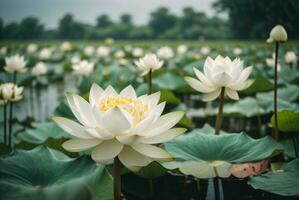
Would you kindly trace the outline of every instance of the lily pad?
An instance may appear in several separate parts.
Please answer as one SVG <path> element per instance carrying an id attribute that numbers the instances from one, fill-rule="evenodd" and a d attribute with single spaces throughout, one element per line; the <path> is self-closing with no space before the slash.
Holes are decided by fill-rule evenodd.
<path id="1" fill-rule="evenodd" d="M 60 199 L 69 200 L 77 199 L 98 200 L 112 200 L 112 180 L 109 174 L 102 165 L 98 165 L 87 156 L 82 156 L 76 159 L 72 159 L 61 153 L 43 146 L 41 146 L 29 151 L 17 150 L 11 155 L 0 158 L 0 199 L 4 199 L 25 200 L 23 199 L 37 200 L 41 199 L 46 200 Z"/>
<path id="2" fill-rule="evenodd" d="M 278 120 L 278 128 L 280 131 L 287 132 L 294 132 L 299 131 L 299 112 L 296 112 L 285 110 L 278 112 L 277 118 Z M 271 121 L 272 127 L 275 127 L 274 114 L 271 118 Z"/>
<path id="3" fill-rule="evenodd" d="M 284 196 L 298 196 L 299 194 L 299 159 L 296 159 L 292 161 L 283 165 L 282 167 L 282 171 L 274 172 L 269 172 L 260 176 L 250 178 L 248 182 L 253 188 L 258 189 L 265 190 L 265 191 Z"/>
<path id="4" fill-rule="evenodd" d="M 254 81 L 250 86 L 250 87 L 243 91 L 241 92 L 243 93 L 250 94 L 259 92 L 263 92 L 273 90 L 273 85 L 268 79 L 261 77 L 257 77 L 257 79 L 256 77 Z"/>

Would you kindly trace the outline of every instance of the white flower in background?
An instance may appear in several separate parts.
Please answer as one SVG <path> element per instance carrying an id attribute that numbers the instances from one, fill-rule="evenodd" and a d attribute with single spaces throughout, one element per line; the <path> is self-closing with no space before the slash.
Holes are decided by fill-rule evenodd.
<path id="1" fill-rule="evenodd" d="M 206 46 L 202 47 L 200 51 L 202 55 L 206 55 L 205 56 L 209 54 L 210 54 L 211 50 L 210 47 L 209 47 Z"/>
<path id="2" fill-rule="evenodd" d="M 8 102 L 6 101 L 8 100 L 4 99 L 3 94 L 3 90 L 2 92 L 3 88 L 2 89 L 3 84 L 0 84 L 0 106 L 4 105 Z"/>
<path id="3" fill-rule="evenodd" d="M 131 45 L 125 45 L 124 48 L 125 51 L 129 53 L 131 53 L 131 52 L 133 48 Z"/>
<path id="4" fill-rule="evenodd" d="M 31 71 L 33 75 L 37 76 L 42 75 L 47 73 L 48 69 L 46 65 L 44 64 L 46 63 L 40 62 L 38 63 L 33 67 Z"/>
<path id="5" fill-rule="evenodd" d="M 94 63 L 86 61 L 87 60 L 84 60 L 79 63 L 72 66 L 73 72 L 74 74 L 79 75 L 87 76 L 92 72 L 93 72 L 94 67 Z"/>
<path id="6" fill-rule="evenodd" d="M 15 102 L 21 100 L 23 96 L 22 97 L 23 87 L 18 87 L 16 84 L 12 83 L 5 83 L 1 85 L 2 98 L 6 101 L 8 101 Z"/>
<path id="7" fill-rule="evenodd" d="M 92 46 L 89 45 L 85 47 L 83 51 L 83 53 L 87 56 L 92 56 L 94 54 L 95 48 Z"/>
<path id="8" fill-rule="evenodd" d="M 118 59 L 118 63 L 123 66 L 127 65 L 128 64 L 128 60 L 124 58 L 120 58 L 122 59 Z"/>
<path id="9" fill-rule="evenodd" d="M 193 68 L 194 72 L 196 76 L 199 80 L 191 77 L 185 77 L 185 79 L 192 88 L 200 92 L 204 93 L 203 97 L 203 101 L 211 101 L 217 98 L 220 94 L 222 88 L 225 88 L 225 92 L 231 99 L 238 100 L 239 98 L 237 91 L 247 89 L 253 81 L 247 80 L 252 70 L 252 67 L 248 67 L 243 70 L 243 62 L 238 58 L 234 59 L 233 61 L 228 57 L 223 58 L 222 56 L 218 55 L 215 60 L 209 57 L 208 56 L 204 64 L 204 74 L 195 68 Z"/>
<path id="10" fill-rule="evenodd" d="M 138 70 L 143 73 L 141 75 L 143 76 L 149 73 L 150 70 L 154 71 L 161 68 L 163 64 L 163 61 L 160 61 L 155 54 L 151 53 L 148 53 L 150 54 L 146 54 L 143 58 L 141 58 L 137 61 L 135 61 L 135 65 L 136 65 Z"/>
<path id="11" fill-rule="evenodd" d="M 114 55 L 117 59 L 120 59 L 124 57 L 125 55 L 124 51 L 120 50 L 117 50 Z"/>
<path id="12" fill-rule="evenodd" d="M 38 47 L 38 45 L 34 43 L 31 43 L 27 45 L 26 49 L 27 53 L 31 53 L 29 54 L 34 53 L 37 51 Z"/>
<path id="13" fill-rule="evenodd" d="M 63 42 L 60 47 L 61 51 L 65 51 L 64 52 L 72 50 L 72 46 L 70 42 L 66 41 L 67 42 Z"/>
<path id="14" fill-rule="evenodd" d="M 233 54 L 237 56 L 238 56 L 242 53 L 242 49 L 238 47 L 233 49 Z"/>
<path id="15" fill-rule="evenodd" d="M 78 56 L 72 56 L 71 59 L 71 63 L 74 64 L 78 64 L 81 60 L 82 59 Z"/>
<path id="16" fill-rule="evenodd" d="M 287 33 L 283 26 L 279 25 L 276 25 L 271 31 L 268 39 L 267 40 L 268 43 L 277 42 L 283 42 L 287 41 L 288 35 L 287 37 Z"/>
<path id="17" fill-rule="evenodd" d="M 297 57 L 295 53 L 296 52 L 290 51 L 288 51 L 287 53 L 286 51 L 285 58 L 286 63 L 296 65 L 297 63 Z"/>
<path id="18" fill-rule="evenodd" d="M 106 38 L 105 40 L 105 44 L 110 45 L 111 45 L 115 42 L 113 38 Z"/>
<path id="19" fill-rule="evenodd" d="M 25 67 L 27 62 L 24 59 L 24 57 L 17 54 L 18 55 L 15 55 L 8 57 L 5 58 L 5 66 L 4 68 L 6 72 L 10 73 L 21 72 L 21 73 L 26 71 L 28 69 Z"/>
<path id="20" fill-rule="evenodd" d="M 51 58 L 52 54 L 52 49 L 50 48 L 44 48 L 40 50 L 39 54 L 39 58 L 42 60 L 47 60 Z"/>
<path id="21" fill-rule="evenodd" d="M 163 46 L 165 47 L 160 47 L 162 48 L 158 49 L 157 53 L 159 57 L 159 58 L 167 60 L 172 58 L 174 57 L 174 53 L 172 49 L 173 48 L 171 48 L 167 46 Z"/>
<path id="22" fill-rule="evenodd" d="M 266 58 L 266 64 L 268 67 L 275 68 L 275 53 L 273 53 L 271 58 Z M 281 66 L 278 62 L 277 66 L 277 70 L 280 71 L 281 71 Z"/>
<path id="23" fill-rule="evenodd" d="M 7 52 L 7 47 L 4 46 L 0 48 L 0 54 L 5 55 Z"/>
<path id="24" fill-rule="evenodd" d="M 185 45 L 179 45 L 177 48 L 177 54 L 182 55 L 186 53 L 188 49 L 189 48 Z"/>
<path id="25" fill-rule="evenodd" d="M 109 85 L 104 91 L 100 86 L 93 84 L 90 91 L 89 98 L 89 102 L 75 94 L 67 94 L 68 103 L 79 123 L 63 117 L 54 117 L 53 119 L 63 130 L 76 137 L 65 142 L 62 146 L 67 150 L 73 152 L 79 152 L 92 149 L 91 158 L 97 162 L 104 163 L 118 156 L 121 162 L 128 168 L 135 171 L 155 160 L 162 161 L 167 161 L 172 159 L 171 155 L 164 150 L 154 145 L 169 141 L 186 131 L 182 128 L 173 128 L 182 118 L 184 113 L 179 111 L 161 115 L 165 106 L 165 101 L 159 104 L 160 92 L 149 95 L 137 96 L 133 87 L 129 86 L 118 93 Z"/>
<path id="26" fill-rule="evenodd" d="M 109 47 L 105 46 L 101 46 L 97 48 L 96 53 L 99 58 L 104 58 L 109 56 L 110 52 L 110 51 Z"/>
<path id="27" fill-rule="evenodd" d="M 144 52 L 142 48 L 137 47 L 133 49 L 132 54 L 134 57 L 138 58 L 143 56 L 144 54 Z"/>

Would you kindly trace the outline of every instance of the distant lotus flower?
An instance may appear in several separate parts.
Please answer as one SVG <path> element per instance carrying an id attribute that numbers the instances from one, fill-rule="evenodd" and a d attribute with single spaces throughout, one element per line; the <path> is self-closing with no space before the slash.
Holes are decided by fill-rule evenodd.
<path id="1" fill-rule="evenodd" d="M 163 64 L 163 61 L 160 61 L 155 54 L 150 53 L 148 54 L 147 54 L 142 58 L 135 62 L 135 66 L 136 65 L 138 70 L 142 72 L 141 76 L 142 75 L 143 76 L 149 73 L 150 70 L 154 71 L 161 68 Z"/>
<path id="2" fill-rule="evenodd" d="M 3 84 L 0 84 L 0 106 L 4 105 L 8 102 L 7 101 L 3 96 Z"/>
<path id="3" fill-rule="evenodd" d="M 144 52 L 142 48 L 140 48 L 136 47 L 138 48 L 134 48 L 132 52 L 132 54 L 133 56 L 138 58 L 142 56 L 143 56 Z"/>
<path id="4" fill-rule="evenodd" d="M 84 60 L 79 63 L 72 66 L 73 72 L 74 74 L 79 75 L 87 76 L 92 72 L 93 72 L 94 67 L 94 63 L 86 61 L 87 60 Z"/>
<path id="5" fill-rule="evenodd" d="M 39 58 L 42 60 L 47 60 L 51 58 L 52 54 L 52 49 L 48 48 L 44 48 L 40 51 L 39 56 Z"/>
<path id="6" fill-rule="evenodd" d="M 115 42 L 113 38 L 107 38 L 106 37 L 105 42 L 107 45 L 111 45 Z"/>
<path id="7" fill-rule="evenodd" d="M 287 41 L 288 38 L 287 33 L 283 26 L 279 25 L 277 25 L 271 30 L 269 38 L 267 40 L 268 43 L 277 42 L 283 42 Z"/>
<path id="8" fill-rule="evenodd" d="M 5 55 L 7 52 L 7 47 L 3 46 L 5 47 L 1 47 L 0 50 L 0 54 Z"/>
<path id="9" fill-rule="evenodd" d="M 160 96 L 159 92 L 149 95 L 137 96 L 132 86 L 127 87 L 118 94 L 110 85 L 104 90 L 96 84 L 93 84 L 90 91 L 88 102 L 81 97 L 75 94 L 67 94 L 68 103 L 72 111 L 79 123 L 62 117 L 54 117 L 53 119 L 59 126 L 70 134 L 76 137 L 65 142 L 62 146 L 67 150 L 73 152 L 79 152 L 92 149 L 91 158 L 97 162 L 101 163 L 105 163 L 117 156 L 124 165 L 132 170 L 138 170 L 139 168 L 147 165 L 154 160 L 159 160 L 163 161 L 172 159 L 171 155 L 164 150 L 154 145 L 155 144 L 166 142 L 182 134 L 186 129 L 180 128 L 172 128 L 183 117 L 183 112 L 172 112 L 161 116 L 165 106 L 165 102 L 158 104 Z"/>
<path id="10" fill-rule="evenodd" d="M 60 47 L 61 50 L 65 52 L 68 51 L 72 50 L 72 46 L 71 43 L 66 41 L 67 42 L 63 42 Z"/>
<path id="11" fill-rule="evenodd" d="M 205 94 L 203 96 L 203 101 L 211 101 L 217 98 L 220 94 L 223 87 L 225 88 L 225 92 L 231 99 L 238 100 L 239 98 L 237 91 L 246 89 L 253 82 L 247 80 L 252 70 L 252 67 L 248 67 L 243 70 L 243 62 L 238 58 L 234 59 L 233 61 L 228 57 L 223 58 L 222 56 L 218 55 L 215 60 L 209 57 L 208 56 L 204 64 L 204 74 L 195 68 L 193 68 L 194 72 L 195 72 L 196 76 L 199 80 L 191 77 L 185 77 L 185 79 L 190 86 L 194 89 Z"/>
<path id="12" fill-rule="evenodd" d="M 296 65 L 297 63 L 297 57 L 295 53 L 296 52 L 290 51 L 288 51 L 287 53 L 286 51 L 285 58 L 286 63 Z"/>
<path id="13" fill-rule="evenodd" d="M 237 56 L 238 56 L 242 53 L 242 49 L 240 48 L 234 48 L 233 50 L 233 54 Z"/>
<path id="14" fill-rule="evenodd" d="M 171 48 L 167 46 L 163 46 L 165 47 L 160 47 L 162 48 L 158 49 L 157 53 L 159 58 L 167 60 L 172 58 L 174 57 L 174 53 L 172 49 L 173 48 Z"/>
<path id="15" fill-rule="evenodd" d="M 125 55 L 124 51 L 120 50 L 116 51 L 114 55 L 116 57 L 114 58 L 120 59 L 125 57 Z"/>
<path id="16" fill-rule="evenodd" d="M 120 58 L 122 59 L 118 59 L 118 63 L 121 65 L 123 65 L 123 66 L 128 64 L 128 60 L 124 58 Z"/>
<path id="17" fill-rule="evenodd" d="M 23 96 L 22 97 L 23 87 L 18 87 L 16 84 L 12 83 L 5 83 L 1 85 L 2 97 L 5 101 L 9 101 L 14 102 L 21 100 Z"/>
<path id="18" fill-rule="evenodd" d="M 46 63 L 40 62 L 38 63 L 33 67 L 31 71 L 33 75 L 37 76 L 42 75 L 47 73 L 48 69 L 46 65 L 44 64 Z"/>
<path id="19" fill-rule="evenodd" d="M 211 50 L 210 47 L 205 47 L 207 46 L 203 47 L 202 47 L 200 51 L 201 51 L 201 54 L 206 56 L 206 55 L 210 54 Z"/>
<path id="20" fill-rule="evenodd" d="M 28 69 L 24 66 L 26 65 L 26 61 L 25 61 L 23 56 L 15 55 L 8 57 L 5 58 L 5 64 L 6 64 L 4 68 L 6 72 L 7 71 L 9 73 L 21 72 L 21 73 L 26 71 Z"/>
<path id="21" fill-rule="evenodd" d="M 125 45 L 124 48 L 125 51 L 129 53 L 132 52 L 133 47 L 131 46 L 133 45 Z"/>
<path id="22" fill-rule="evenodd" d="M 189 48 L 185 45 L 179 45 L 177 48 L 177 53 L 180 55 L 182 55 L 186 53 L 188 49 Z"/>
<path id="23" fill-rule="evenodd" d="M 27 46 L 26 51 L 29 53 L 35 53 L 36 52 L 38 48 L 37 44 L 33 43 L 31 43 Z"/>
<path id="24" fill-rule="evenodd" d="M 73 56 L 71 59 L 71 63 L 74 64 L 78 64 L 81 60 L 82 59 L 78 56 Z"/>
<path id="25" fill-rule="evenodd" d="M 99 46 L 101 47 L 98 47 L 96 52 L 98 57 L 100 58 L 104 58 L 109 56 L 110 52 L 110 51 L 109 47 L 103 46 Z"/>
<path id="26" fill-rule="evenodd" d="M 83 51 L 86 56 L 92 56 L 93 55 L 95 50 L 93 46 L 86 46 Z"/>
<path id="27" fill-rule="evenodd" d="M 269 67 L 274 68 L 275 66 L 275 55 L 273 52 L 272 57 L 273 58 L 266 58 L 266 65 Z M 281 66 L 278 62 L 277 67 L 277 71 L 281 71 Z"/>

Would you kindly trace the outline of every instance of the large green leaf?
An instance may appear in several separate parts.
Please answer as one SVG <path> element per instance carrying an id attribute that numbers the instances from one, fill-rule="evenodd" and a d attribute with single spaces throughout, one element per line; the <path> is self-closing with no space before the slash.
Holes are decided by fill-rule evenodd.
<path id="1" fill-rule="evenodd" d="M 278 128 L 280 131 L 287 132 L 294 132 L 299 131 L 299 112 L 296 112 L 285 110 L 278 112 L 277 118 L 278 120 Z M 271 120 L 272 127 L 275 127 L 274 115 L 272 115 Z"/>
<path id="2" fill-rule="evenodd" d="M 231 163 L 242 163 L 258 161 L 269 158 L 282 152 L 284 147 L 269 137 L 265 137 L 260 139 L 253 139 L 244 133 L 237 134 L 233 133 L 229 134 L 227 133 L 223 133 L 219 135 L 214 135 L 212 129 L 205 128 L 207 132 L 197 131 L 192 131 L 191 133 L 180 136 L 172 141 L 165 144 L 166 150 L 176 159 L 176 163 L 163 164 L 164 167 L 171 169 L 177 168 L 180 169 L 183 173 L 187 171 L 187 173 L 201 178 L 208 178 L 217 176 L 226 177 L 230 175 L 229 169 Z"/>
<path id="3" fill-rule="evenodd" d="M 11 155 L 0 158 L 0 199 L 27 200 L 49 200 L 58 199 L 71 200 L 75 199 L 98 200 L 112 200 L 112 181 L 110 175 L 102 165 L 98 165 L 87 156 L 82 156 L 76 159 L 72 159 L 61 153 L 46 147 L 41 146 L 29 151 L 17 150 Z"/>
<path id="4" fill-rule="evenodd" d="M 258 77 L 254 80 L 253 84 L 250 85 L 250 87 L 243 91 L 241 92 L 243 93 L 250 94 L 258 92 L 262 92 L 269 91 L 273 89 L 273 84 L 267 79 L 262 77 Z"/>
<path id="5" fill-rule="evenodd" d="M 299 196 L 299 159 L 296 159 L 292 161 L 283 165 L 282 168 L 283 171 L 271 172 L 266 173 L 259 176 L 253 177 L 248 181 L 249 184 L 256 189 L 259 189 L 267 191 L 276 194 L 286 196 Z"/>
<path id="6" fill-rule="evenodd" d="M 155 84 L 159 87 L 159 90 L 175 90 L 178 92 L 188 92 L 193 91 L 187 84 L 183 78 L 183 77 L 171 72 L 167 72 L 165 73 L 160 75 L 156 77 L 154 77 L 153 82 Z"/>

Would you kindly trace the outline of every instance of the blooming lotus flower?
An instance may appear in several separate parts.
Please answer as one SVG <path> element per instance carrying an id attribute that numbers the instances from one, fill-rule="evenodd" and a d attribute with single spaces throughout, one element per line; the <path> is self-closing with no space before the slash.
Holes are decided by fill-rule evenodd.
<path id="1" fill-rule="evenodd" d="M 37 76 L 40 75 L 46 74 L 48 70 L 47 66 L 44 64 L 46 63 L 40 62 L 38 63 L 33 67 L 31 71 L 33 75 Z"/>
<path id="2" fill-rule="evenodd" d="M 215 60 L 209 57 L 208 56 L 204 64 L 204 74 L 195 68 L 193 68 L 194 72 L 196 76 L 199 80 L 191 77 L 185 77 L 185 79 L 190 86 L 194 89 L 205 94 L 203 96 L 203 101 L 211 101 L 217 98 L 220 94 L 222 88 L 225 88 L 225 92 L 231 99 L 238 100 L 239 98 L 237 91 L 246 89 L 253 82 L 248 80 L 247 80 L 252 70 L 252 66 L 243 69 L 243 62 L 238 58 L 234 59 L 233 61 L 228 57 L 223 58 L 222 56 L 218 55 Z"/>
<path id="3" fill-rule="evenodd" d="M 126 59 L 124 58 L 119 59 L 117 60 L 119 65 L 125 66 L 126 65 L 127 65 L 129 61 Z"/>
<path id="4" fill-rule="evenodd" d="M 238 56 L 242 53 L 242 49 L 240 48 L 234 48 L 233 50 L 233 54 L 237 56 Z"/>
<path id="5" fill-rule="evenodd" d="M 179 111 L 161 115 L 165 106 L 165 102 L 159 103 L 160 92 L 149 95 L 137 96 L 131 84 L 118 93 L 109 85 L 104 91 L 98 84 L 93 84 L 89 94 L 89 103 L 81 97 L 75 94 L 67 93 L 67 99 L 71 109 L 79 123 L 63 117 L 54 117 L 53 120 L 64 130 L 76 138 L 65 141 L 62 146 L 67 150 L 73 152 L 80 152 L 88 149 L 92 149 L 91 157 L 95 161 L 101 163 L 105 163 L 117 156 L 124 165 L 132 170 L 138 170 L 139 168 L 147 165 L 154 160 L 159 160 L 163 161 L 172 159 L 169 153 L 153 144 L 163 143 L 172 139 L 183 133 L 186 130 L 182 128 L 172 128 L 183 117 L 183 112 Z"/>
<path id="6" fill-rule="evenodd" d="M 274 68 L 275 66 L 275 53 L 273 53 L 271 58 L 266 58 L 266 65 L 269 67 Z M 277 66 L 277 70 L 280 71 L 281 71 L 281 66 L 278 62 Z"/>
<path id="7" fill-rule="evenodd" d="M 66 41 L 67 42 L 63 42 L 60 47 L 61 51 L 65 51 L 64 52 L 72 50 L 72 46 L 71 43 Z"/>
<path id="8" fill-rule="evenodd" d="M 8 102 L 7 101 L 3 96 L 3 86 L 2 88 L 3 84 L 0 84 L 0 106 L 4 105 Z"/>
<path id="9" fill-rule="evenodd" d="M 86 56 L 92 56 L 93 55 L 95 50 L 93 46 L 86 46 L 83 51 Z"/>
<path id="10" fill-rule="evenodd" d="M 167 60 L 173 58 L 174 54 L 173 50 L 169 47 L 167 46 L 163 46 L 165 47 L 160 47 L 162 48 L 158 49 L 157 53 L 159 57 L 159 58 Z"/>
<path id="11" fill-rule="evenodd" d="M 120 59 L 125 57 L 125 55 L 124 51 L 120 50 L 116 51 L 114 55 L 116 57 L 114 58 Z"/>
<path id="12" fill-rule="evenodd" d="M 6 57 L 5 60 L 6 66 L 4 67 L 5 71 L 7 71 L 8 73 L 23 72 L 24 72 L 28 69 L 24 66 L 26 65 L 26 61 L 25 61 L 23 56 L 19 56 L 18 54 L 10 57 Z"/>
<path id="13" fill-rule="evenodd" d="M 110 52 L 110 49 L 108 47 L 104 46 L 99 46 L 101 47 L 98 47 L 96 52 L 98 57 L 100 58 L 104 58 L 108 56 L 109 56 Z"/>
<path id="14" fill-rule="evenodd" d="M 39 56 L 39 58 L 42 60 L 47 60 L 51 58 L 52 54 L 52 49 L 48 48 L 44 48 L 40 51 Z"/>
<path id="15" fill-rule="evenodd" d="M 38 48 L 37 44 L 33 43 L 31 43 L 27 46 L 26 50 L 28 53 L 32 53 L 36 52 Z"/>
<path id="16" fill-rule="evenodd" d="M 81 60 L 82 59 L 78 56 L 75 56 L 71 57 L 71 63 L 74 64 L 78 64 Z"/>
<path id="17" fill-rule="evenodd" d="M 155 54 L 149 53 L 150 54 L 146 54 L 143 58 L 138 59 L 140 60 L 135 62 L 138 70 L 142 72 L 141 76 L 142 75 L 143 76 L 149 73 L 150 70 L 154 71 L 162 67 L 163 63 L 163 61 L 159 61 L 159 60 Z"/>
<path id="18" fill-rule="evenodd" d="M 286 63 L 296 65 L 297 63 L 297 57 L 295 53 L 296 52 L 290 51 L 288 51 L 287 53 L 286 51 L 285 58 Z"/>
<path id="19" fill-rule="evenodd" d="M 105 42 L 107 45 L 111 45 L 115 42 L 113 38 L 107 38 L 106 37 Z"/>
<path id="20" fill-rule="evenodd" d="M 2 98 L 7 101 L 15 102 L 21 100 L 23 96 L 22 97 L 23 87 L 18 87 L 16 84 L 12 83 L 5 83 L 1 85 Z"/>
<path id="21" fill-rule="evenodd" d="M 87 60 L 84 60 L 79 63 L 72 66 L 73 72 L 74 74 L 79 75 L 87 76 L 93 71 L 94 67 L 94 63 L 86 61 Z"/>
<path id="22" fill-rule="evenodd" d="M 132 54 L 133 56 L 138 58 L 144 55 L 144 52 L 142 48 L 136 47 L 138 48 L 135 48 L 133 49 Z"/>
<path id="23" fill-rule="evenodd" d="M 202 47 L 200 51 L 202 55 L 208 55 L 211 51 L 210 47 L 205 46 L 203 47 Z"/>
<path id="24" fill-rule="evenodd" d="M 0 48 L 0 54 L 2 54 L 3 55 L 7 53 L 7 47 L 4 46 Z"/>
<path id="25" fill-rule="evenodd" d="M 283 26 L 279 25 L 277 25 L 271 30 L 269 38 L 267 40 L 268 43 L 277 42 L 283 42 L 287 41 L 288 35 L 287 37 L 287 33 Z"/>
<path id="26" fill-rule="evenodd" d="M 177 53 L 180 55 L 182 55 L 186 53 L 188 49 L 189 48 L 185 45 L 179 45 L 177 48 Z"/>

